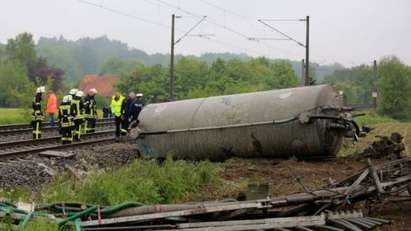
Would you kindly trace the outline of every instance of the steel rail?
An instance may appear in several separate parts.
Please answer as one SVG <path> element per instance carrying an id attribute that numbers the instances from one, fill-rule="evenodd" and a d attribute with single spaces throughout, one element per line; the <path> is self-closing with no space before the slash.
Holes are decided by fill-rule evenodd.
<path id="1" fill-rule="evenodd" d="M 0 135 L 20 134 L 23 133 L 32 131 L 32 128 L 30 124 L 11 124 L 7 125 L 0 125 Z M 112 119 L 102 119 L 97 121 L 96 125 L 97 127 L 106 126 L 113 124 Z M 51 127 L 49 123 L 47 122 L 42 124 L 47 126 L 42 127 L 42 131 L 57 130 L 58 126 Z"/>
<path id="2" fill-rule="evenodd" d="M 69 144 L 61 144 L 60 141 L 61 137 L 57 136 L 46 138 L 38 140 L 27 140 L 7 142 L 0 143 L 0 157 L 10 156 L 15 155 L 37 152 L 48 150 L 59 149 L 63 149 L 71 147 L 75 147 L 79 146 L 86 145 L 103 142 L 109 142 L 115 140 L 114 134 L 114 130 L 106 130 L 93 133 L 83 135 L 83 140 Z"/>

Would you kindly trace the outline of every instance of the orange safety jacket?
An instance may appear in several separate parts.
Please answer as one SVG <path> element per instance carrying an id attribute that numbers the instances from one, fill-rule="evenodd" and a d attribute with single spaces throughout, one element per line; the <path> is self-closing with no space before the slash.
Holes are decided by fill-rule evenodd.
<path id="1" fill-rule="evenodd" d="M 57 98 L 55 94 L 52 94 L 48 95 L 47 99 L 47 103 L 46 112 L 49 113 L 56 113 L 57 111 Z"/>

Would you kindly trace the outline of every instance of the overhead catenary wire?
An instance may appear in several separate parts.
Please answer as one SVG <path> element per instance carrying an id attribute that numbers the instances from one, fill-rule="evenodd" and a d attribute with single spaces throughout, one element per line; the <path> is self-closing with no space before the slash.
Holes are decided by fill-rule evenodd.
<path id="1" fill-rule="evenodd" d="M 146 23 L 158 26 L 165 29 L 170 29 L 171 27 L 172 26 L 159 22 L 158 22 L 138 16 L 128 13 L 124 12 L 120 10 L 108 7 L 102 4 L 99 4 L 91 1 L 85 0 L 78 0 L 78 2 L 84 4 L 92 6 L 109 12 L 136 20 Z M 238 49 L 243 50 L 249 51 L 251 49 L 238 46 L 236 46 L 230 43 L 226 43 L 221 41 L 221 40 L 212 39 L 208 36 L 212 36 L 215 34 L 202 34 L 198 36 L 197 37 L 210 40 L 216 43 L 222 44 L 226 44 L 226 46 L 235 47 Z M 199 18 L 200 16 L 196 14 L 190 12 L 186 15 L 196 18 Z M 176 28 L 175 30 L 183 33 L 184 31 L 180 29 Z M 192 35 L 187 34 L 186 36 L 192 37 L 197 35 L 190 36 Z M 151 2 L 148 0 L 146 0 L 146 2 Z M 167 2 L 162 1 L 165 3 Z M 259 53 L 261 52 L 256 52 Z"/>
<path id="2" fill-rule="evenodd" d="M 97 3 L 85 0 L 78 0 L 80 3 L 89 5 L 105 10 L 122 16 L 132 18 L 136 20 L 154 25 L 165 28 L 170 28 L 170 26 L 165 24 L 148 19 L 142 17 L 127 13 L 124 12 L 119 10 L 107 7 L 101 4 L 97 4 Z"/>
<path id="3" fill-rule="evenodd" d="M 209 17 L 207 17 L 207 22 L 222 29 L 227 31 L 251 42 L 257 42 L 262 45 L 268 48 L 283 52 L 284 53 L 290 53 L 281 49 L 269 45 L 263 41 L 250 39 L 251 37 L 245 34 L 225 25 L 219 23 L 213 20 Z M 190 15 L 194 17 L 201 18 L 202 16 L 193 12 L 163 0 L 145 0 L 148 1 L 155 1 L 171 9 L 179 10 L 180 11 L 186 14 Z"/>
<path id="4" fill-rule="evenodd" d="M 180 42 L 183 38 L 187 37 L 190 33 L 191 32 L 196 28 L 205 20 L 207 16 L 203 16 L 203 18 L 194 25 L 185 33 L 178 39 L 175 41 L 174 45 L 175 45 Z M 205 36 L 207 35 L 201 35 L 200 33 L 199 37 Z M 192 34 L 191 36 L 193 36 Z"/>
<path id="5" fill-rule="evenodd" d="M 300 46 L 304 47 L 305 49 L 306 45 L 301 42 L 298 41 L 292 37 L 285 33 L 281 31 L 275 27 L 265 22 L 266 21 L 262 19 L 258 19 L 257 21 L 273 30 L 282 35 L 286 38 L 296 43 Z"/>

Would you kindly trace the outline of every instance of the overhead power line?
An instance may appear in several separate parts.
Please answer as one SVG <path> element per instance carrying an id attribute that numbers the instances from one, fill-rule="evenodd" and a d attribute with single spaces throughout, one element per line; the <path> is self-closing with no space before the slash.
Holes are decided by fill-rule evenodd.
<path id="1" fill-rule="evenodd" d="M 110 8 L 101 4 L 98 4 L 90 1 L 84 0 L 78 0 L 78 2 L 95 7 L 99 9 L 105 10 L 112 13 L 126 17 L 146 23 L 158 26 L 166 29 L 170 29 L 172 27 L 170 26 L 162 23 L 147 19 L 137 16 L 121 11 L 117 9 Z M 224 42 L 220 40 L 218 40 L 214 38 L 213 39 L 209 36 L 214 36 L 214 34 L 187 34 L 186 37 L 198 37 L 204 39 L 206 39 L 215 43 L 222 44 L 229 47 L 234 47 L 234 48 L 246 51 L 251 51 L 247 48 L 246 48 L 238 46 L 232 45 L 234 44 Z M 176 28 L 175 30 L 180 32 L 184 32 L 180 29 Z M 190 16 L 197 18 L 197 15 L 193 16 L 191 13 Z M 145 1 L 149 2 L 148 0 Z"/>
<path id="2" fill-rule="evenodd" d="M 101 4 L 98 4 L 90 1 L 84 0 L 78 0 L 78 2 L 96 7 L 113 13 L 127 17 L 132 18 L 136 20 L 154 25 L 165 28 L 170 28 L 170 26 L 165 24 L 148 19 L 123 12 L 119 10 L 107 7 Z"/>
<path id="3" fill-rule="evenodd" d="M 289 40 L 293 41 L 298 44 L 298 45 L 304 47 L 305 49 L 306 45 L 298 41 L 292 37 L 283 32 L 271 25 L 265 22 L 266 21 L 262 19 L 258 19 L 258 23 L 259 22 L 264 25 L 275 31 L 280 34 L 287 38 Z M 273 21 L 272 19 L 271 21 Z"/>
<path id="4" fill-rule="evenodd" d="M 187 37 L 190 33 L 191 32 L 196 28 L 205 20 L 207 16 L 202 16 L 204 17 L 193 26 L 184 34 L 178 39 L 175 41 L 174 45 L 175 45 L 180 42 L 183 38 Z M 201 37 L 202 36 L 207 36 L 205 35 L 200 35 L 202 34 L 198 35 Z M 191 36 L 193 36 L 192 34 Z"/>
<path id="5" fill-rule="evenodd" d="M 269 45 L 263 41 L 255 39 L 252 39 L 253 37 L 247 35 L 232 28 L 225 25 L 219 23 L 213 20 L 209 17 L 207 17 L 206 21 L 211 24 L 227 31 L 251 42 L 257 42 L 261 45 L 267 48 L 273 49 L 278 51 L 280 50 L 285 53 L 289 53 L 282 50 Z M 186 14 L 190 15 L 194 17 L 201 18 L 202 16 L 193 12 L 175 5 L 163 0 L 145 0 L 148 1 L 155 1 L 171 9 L 178 10 Z"/>

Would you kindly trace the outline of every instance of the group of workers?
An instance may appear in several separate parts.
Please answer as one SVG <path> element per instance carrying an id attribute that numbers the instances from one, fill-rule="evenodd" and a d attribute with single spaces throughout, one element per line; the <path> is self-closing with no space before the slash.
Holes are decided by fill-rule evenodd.
<path id="1" fill-rule="evenodd" d="M 54 113 L 58 111 L 58 121 L 62 144 L 71 144 L 73 140 L 77 141 L 81 139 L 81 135 L 95 132 L 97 116 L 97 106 L 95 96 L 98 92 L 94 87 L 88 91 L 85 97 L 83 91 L 76 89 L 71 89 L 68 95 L 64 96 L 57 110 L 57 98 L 52 91 L 48 92 L 46 111 L 49 115 L 50 126 L 54 126 Z M 130 92 L 127 98 L 124 97 L 117 91 L 112 98 L 110 107 L 115 121 L 116 129 L 115 134 L 118 141 L 120 136 L 128 134 L 130 130 L 138 125 L 138 116 L 144 105 L 142 98 L 144 94 L 138 93 Z M 45 87 L 41 86 L 36 89 L 36 94 L 33 100 L 32 107 L 32 117 L 33 139 L 40 139 L 42 123 L 44 115 L 42 108 L 42 97 L 45 92 Z"/>
<path id="2" fill-rule="evenodd" d="M 115 130 L 116 140 L 118 141 L 121 135 L 127 135 L 131 128 L 135 127 L 139 124 L 138 116 L 144 106 L 143 95 L 142 93 L 136 93 L 134 91 L 129 92 L 127 99 L 118 92 L 116 92 L 112 98 L 111 105 L 111 112 L 114 117 L 116 129 Z"/>
<path id="3" fill-rule="evenodd" d="M 71 89 L 68 95 L 64 96 L 61 103 L 58 107 L 58 119 L 62 143 L 64 144 L 68 144 L 75 140 L 80 140 L 82 134 L 89 133 L 93 133 L 95 130 L 97 115 L 97 108 L 96 101 L 94 97 L 97 93 L 97 90 L 93 88 L 89 90 L 85 98 L 82 91 L 75 89 Z M 42 96 L 45 92 L 45 87 L 43 86 L 37 88 L 35 97 L 34 97 L 32 105 L 32 117 L 33 139 L 41 139 L 41 130 L 43 118 L 42 101 Z M 50 90 L 49 93 L 46 111 L 49 115 L 50 126 L 54 126 L 54 114 L 57 110 L 53 110 L 53 107 L 57 109 L 57 98 Z"/>

